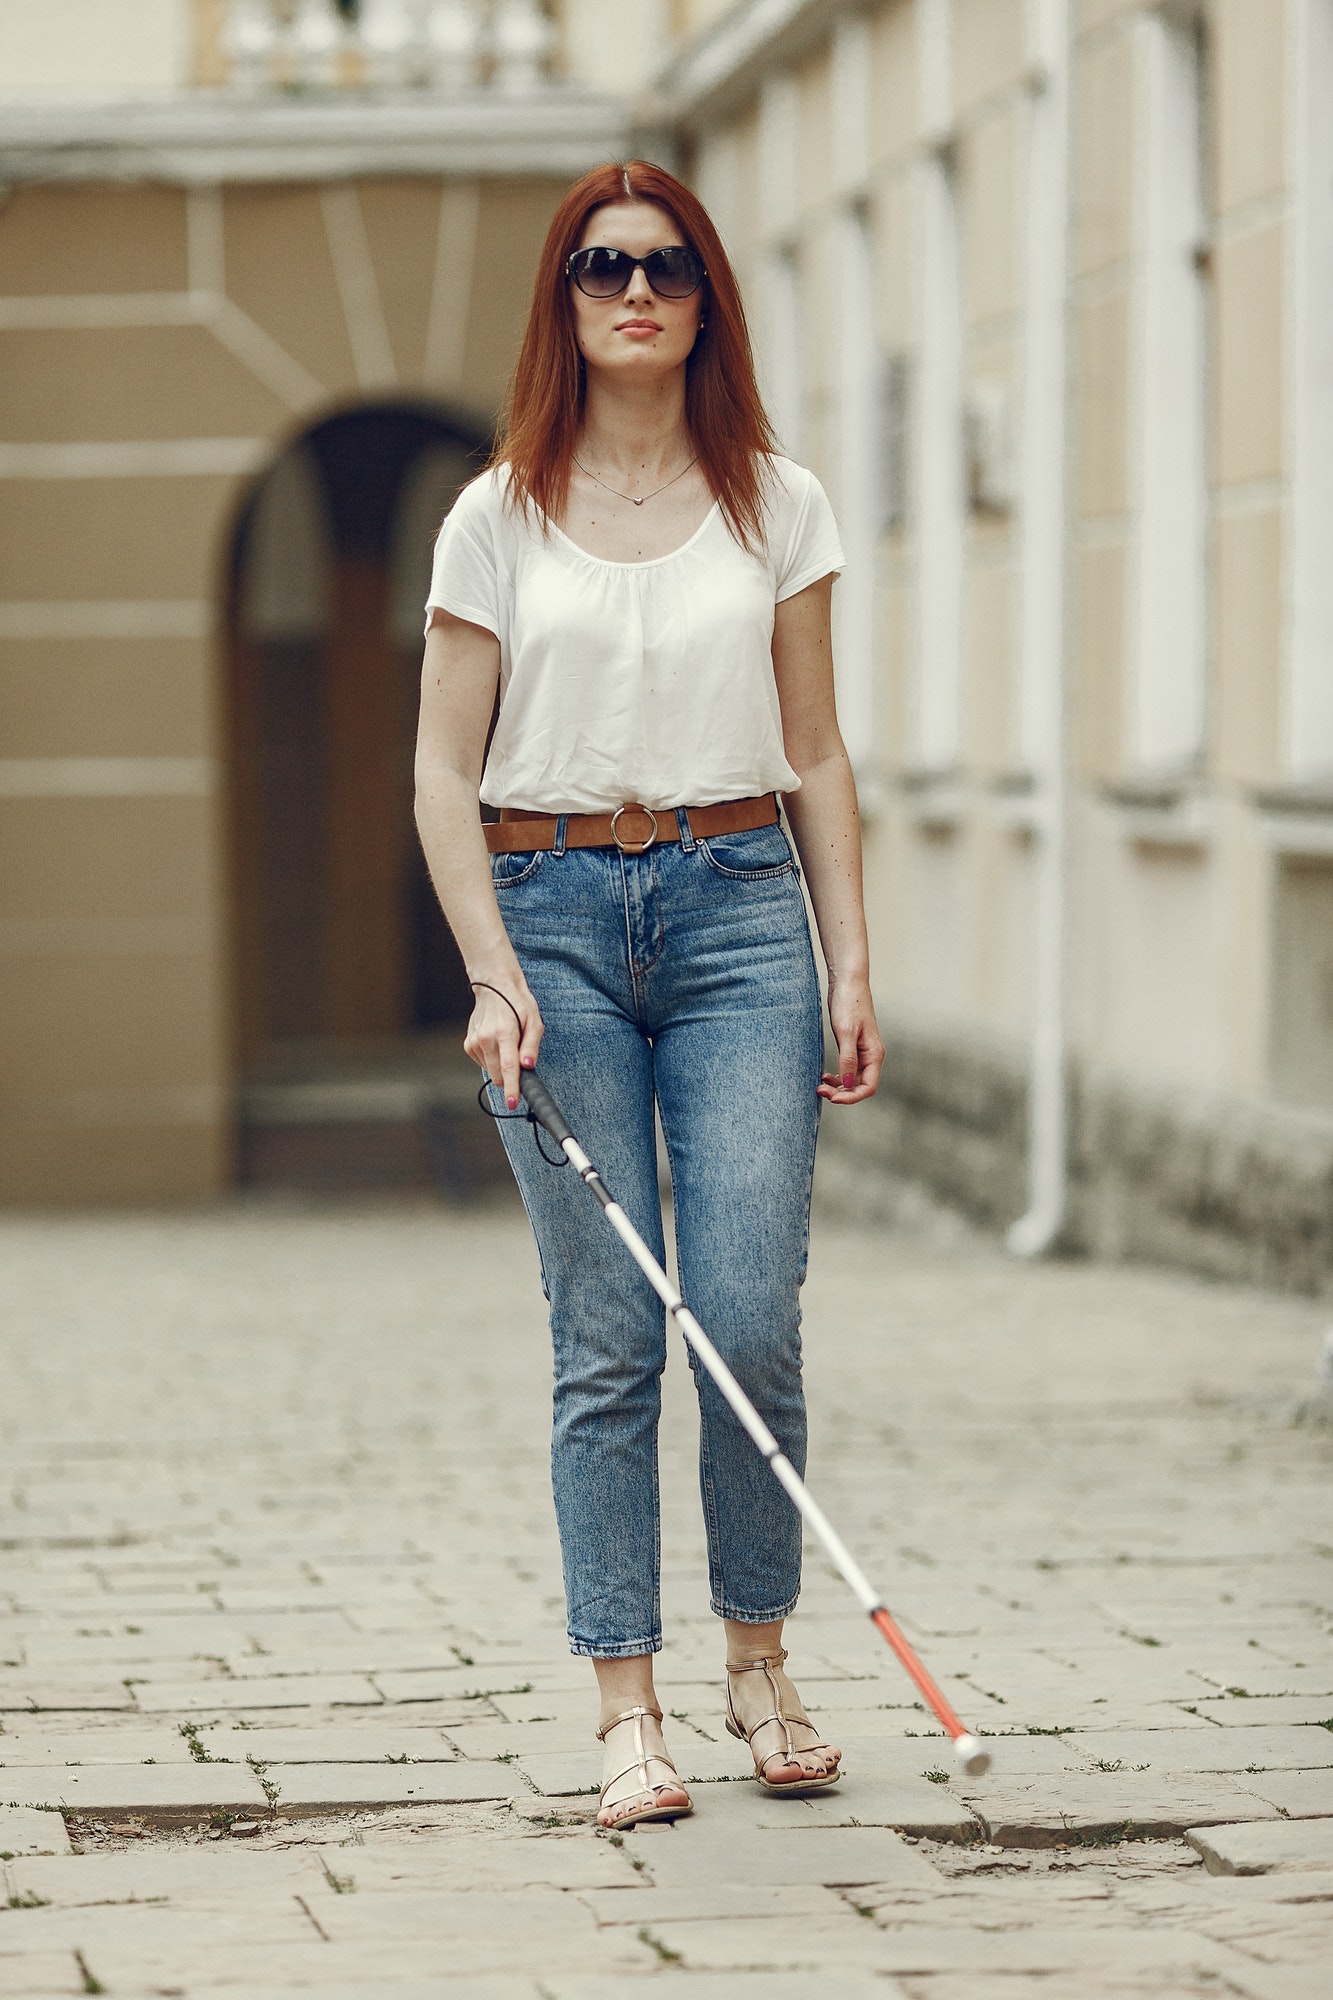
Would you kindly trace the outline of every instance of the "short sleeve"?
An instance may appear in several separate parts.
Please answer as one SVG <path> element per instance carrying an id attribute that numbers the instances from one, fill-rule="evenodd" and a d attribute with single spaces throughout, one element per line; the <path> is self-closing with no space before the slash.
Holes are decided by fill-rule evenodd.
<path id="1" fill-rule="evenodd" d="M 786 481 L 790 506 L 785 547 L 778 554 L 776 569 L 776 601 L 781 603 L 820 579 L 845 568 L 845 559 L 833 510 L 819 480 L 807 470 L 791 467 Z"/>
<path id="2" fill-rule="evenodd" d="M 431 612 L 438 607 L 501 637 L 501 599 L 498 536 L 501 501 L 494 472 L 484 474 L 461 490 L 435 542 L 430 589 L 426 606 L 426 628 L 429 632 Z"/>

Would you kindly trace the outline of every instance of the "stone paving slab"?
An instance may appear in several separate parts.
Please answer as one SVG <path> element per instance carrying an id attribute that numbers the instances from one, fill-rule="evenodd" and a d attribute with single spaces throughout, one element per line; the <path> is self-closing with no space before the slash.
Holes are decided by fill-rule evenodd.
<path id="1" fill-rule="evenodd" d="M 1333 1817 L 1333 1770 L 1294 1770 L 1247 1775 L 1238 1780 L 1245 1788 L 1275 1808 L 1283 1817 L 1298 1818 Z"/>
<path id="2" fill-rule="evenodd" d="M 433 1977 L 397 1979 L 391 1966 L 363 1979 L 319 1979 L 316 1988 L 320 2000 L 378 2000 L 388 1990 L 396 2000 L 548 2000 L 549 1987 L 522 1973 L 458 1978 L 437 1974 Z M 190 1981 L 189 1996 L 225 1994 L 234 2000 L 237 1988 L 223 1973 L 219 1984 L 206 1976 Z M 288 2000 L 294 1989 L 289 1985 L 267 1984 L 260 1982 L 245 1987 L 245 2000 Z M 156 1986 L 126 1993 L 122 2000 L 160 2000 L 162 1987 Z M 608 1977 L 604 1989 L 608 1994 L 624 1985 L 623 1975 Z"/>
<path id="3" fill-rule="evenodd" d="M 268 1809 L 259 1779 L 246 1766 L 189 1764 L 62 1767 L 0 1771 L 0 1803 L 54 1806 L 78 1813 L 95 1813 L 108 1819 L 139 1815 L 168 1819 L 205 1816 L 214 1809 Z"/>
<path id="4" fill-rule="evenodd" d="M 1094 1736 L 1080 1735 L 1062 1739 L 1088 1763 L 1115 1761 L 1127 1769 L 1184 1774 L 1194 1772 L 1236 1773 L 1260 1770 L 1315 1770 L 1333 1767 L 1333 1734 L 1314 1727 L 1258 1727 L 1221 1730 L 1182 1729 L 1147 1732 L 1117 1732 L 1114 1761 L 1106 1758 L 1106 1745 Z M 1009 1744 L 1004 1745 L 1005 1769 L 1011 1765 Z"/>
<path id="5" fill-rule="evenodd" d="M 542 1663 L 500 1661 L 488 1664 L 405 1672 L 398 1671 L 376 1674 L 375 1683 L 387 1703 L 399 1703 L 488 1698 L 493 1694 L 586 1688 L 587 1667 L 557 1655 Z"/>
<path id="6" fill-rule="evenodd" d="M 65 1908 L 25 1908 L 4 1911 L 0 1947 L 11 1956 L 60 1948 L 83 1953 L 104 1983 L 113 1989 L 143 1979 L 154 1969 L 192 1963 L 202 1966 L 210 1956 L 243 1948 L 254 1955 L 302 1945 L 315 1934 L 299 1901 L 289 1893 L 271 1897 L 251 1894 L 226 1906 L 191 1908 L 147 1902 Z"/>
<path id="7" fill-rule="evenodd" d="M 792 1968 L 820 1974 L 827 1992 L 840 1992 L 847 1971 L 890 1971 L 892 1955 L 884 1935 L 848 1907 L 840 1916 L 787 1919 L 766 1915 L 755 1918 L 736 1918 L 724 1923 L 665 1922 L 648 1926 L 648 1933 L 661 1954 L 673 1953 L 682 1969 L 693 1973 Z"/>
<path id="8" fill-rule="evenodd" d="M 571 1734 L 574 1728 L 586 1733 L 586 1700 L 575 1700 L 570 1705 L 570 1712 L 564 1720 L 549 1719 L 538 1722 L 515 1722 L 486 1719 L 452 1725 L 447 1739 L 464 1758 L 491 1760 L 503 1755 L 540 1759 L 557 1756 L 569 1759 Z M 591 1754 L 587 1761 L 591 1772 L 590 1782 L 595 1782 L 600 1772 L 599 1758 Z M 678 1732 L 673 1732 L 669 1742 L 679 1751 Z M 696 1746 L 699 1740 L 687 1733 L 684 1741 Z"/>
<path id="9" fill-rule="evenodd" d="M 1328 1987 L 1327 1962 L 1312 1966 L 1262 1965 L 1246 1967 L 1244 1975 L 1247 2000 L 1327 2000 Z"/>
<path id="10" fill-rule="evenodd" d="M 696 1826 L 685 1822 L 673 1827 L 643 1826 L 626 1836 L 634 1862 L 641 1862 L 656 1887 L 710 1889 L 722 1883 L 768 1886 L 790 1883 L 836 1887 L 889 1879 L 909 1885 L 934 1886 L 928 1865 L 892 1831 L 876 1828 L 840 1826 L 781 1831 L 766 1829 L 743 1843 L 728 1829 L 714 1830 L 701 1820 Z"/>
<path id="11" fill-rule="evenodd" d="M 250 1725 L 239 1731 L 230 1723 L 212 1723 L 199 1729 L 198 1740 L 213 1760 L 235 1761 L 253 1757 L 262 1761 L 285 1763 L 364 1763 L 378 1761 L 439 1763 L 457 1761 L 457 1752 L 441 1729 L 427 1726 L 408 1728 L 367 1721 L 348 1726 L 340 1713 L 337 1720 L 316 1726 Z"/>
<path id="12" fill-rule="evenodd" d="M 1248 1699 L 1270 1699 L 1305 1696 L 1333 1701 L 1333 1661 L 1314 1667 L 1265 1666 L 1256 1670 L 1238 1660 L 1234 1683 L 1226 1674 L 1209 1674 L 1205 1676 L 1218 1691 L 1224 1690 Z"/>
<path id="13" fill-rule="evenodd" d="M 1087 1981 L 1103 1970 L 1132 1971 L 1160 1980 L 1164 1976 L 1210 1974 L 1214 1981 L 1243 1973 L 1248 1962 L 1242 1955 L 1195 1932 L 1177 1931 L 1149 1935 L 1075 1928 L 998 1933 L 920 1923 L 886 1930 L 851 1913 L 843 1923 L 771 1924 L 756 1920 L 717 1924 L 667 1924 L 653 1927 L 652 1935 L 668 1948 L 679 1952 L 687 1968 L 718 1970 L 795 1962 L 829 1977 L 828 1967 L 849 1963 L 902 1978 L 948 1972 L 1021 1975 L 1032 1980 L 1059 1971 L 1076 1971 Z"/>
<path id="14" fill-rule="evenodd" d="M 104 1764 L 119 1765 L 148 1763 L 167 1764 L 194 1762 L 188 1740 L 173 1723 L 150 1729 L 128 1724 L 120 1730 L 90 1729 L 77 1733 L 39 1734 L 19 1723 L 7 1728 L 0 1737 L 0 1771 L 24 1768 Z"/>
<path id="15" fill-rule="evenodd" d="M 1241 1727 L 1264 1726 L 1326 1726 L 1333 1732 L 1333 1703 L 1322 1697 L 1295 1696 L 1291 1697 L 1269 1697 L 1254 1705 L 1232 1697 L 1222 1699 L 1210 1698 L 1197 1703 L 1197 1717 L 1222 1726 Z"/>
<path id="16" fill-rule="evenodd" d="M 13 1359 L 0 1426 L 15 1504 L 0 1531 L 0 1681 L 50 1707 L 0 1710 L 0 1777 L 169 1784 L 172 1772 L 205 1791 L 184 1807 L 77 1806 L 70 1855 L 8 1862 L 0 1921 L 0 1994 L 89 1991 L 74 1952 L 117 2000 L 295 1994 L 593 2000 L 650 1977 L 694 1995 L 1010 2000 L 1186 1993 L 1291 2000 L 1323 1947 L 1323 1870 L 1215 1877 L 1178 1830 L 1182 1813 L 1303 1835 L 1331 1821 L 1281 1818 L 1290 1781 L 1298 1808 L 1322 1810 L 1333 1706 L 1327 1684 L 1330 1562 L 1310 1533 L 1327 1514 L 1329 1439 L 1286 1422 L 1324 1323 L 1316 1307 L 1141 1273 L 1013 1264 L 978 1247 L 815 1232 L 806 1320 L 815 1488 L 972 1724 L 994 1733 L 995 1776 L 965 1786 L 902 1672 L 816 1554 L 789 1638 L 798 1685 L 847 1755 L 845 1783 L 813 1800 L 768 1800 L 721 1729 L 721 1636 L 707 1610 L 689 1380 L 676 1351 L 665 1380 L 662 1695 L 699 1806 L 694 1820 L 609 1840 L 591 1826 L 592 1795 L 534 1791 L 563 1768 L 596 1785 L 591 1672 L 565 1653 L 548 1481 L 549 1354 L 531 1247 L 520 1223 L 435 1208 L 341 1205 L 335 1211 L 234 1209 L 203 1217 L 0 1221 L 0 1336 Z M 209 1838 L 219 1786 L 240 1773 L 277 1791 L 278 1812 L 248 1794 L 249 1837 Z M 1163 1838 L 1124 1840 L 1124 1820 L 1157 1802 Z M 999 1815 L 1031 1846 L 986 1841 Z"/>
<path id="17" fill-rule="evenodd" d="M 0 1995 L 5 2000 L 44 2000 L 47 1995 L 69 1996 L 81 1990 L 88 1991 L 72 1953 L 67 1950 L 35 1951 L 14 1955 L 8 1953 L 0 1936 Z"/>
<path id="18" fill-rule="evenodd" d="M 1088 1776 L 1041 1780 L 1020 1786 L 971 1780 L 959 1780 L 959 1792 L 984 1821 L 993 1843 L 1001 1847 L 1053 1845 L 1065 1840 L 1132 1829 L 1139 1836 L 1183 1835 L 1190 1826 L 1277 1817 L 1276 1806 L 1243 1789 L 1238 1781 L 1209 1774 L 1185 1774 L 1175 1779 L 1129 1771 Z"/>
<path id="19" fill-rule="evenodd" d="M 62 1814 L 21 1805 L 0 1805 L 0 1858 L 51 1855 L 62 1856 L 70 1854 L 69 1836 Z"/>
<path id="20" fill-rule="evenodd" d="M 1330 1875 L 1326 1890 L 1333 1899 L 1333 1820 L 1261 1820 L 1232 1826 L 1196 1826 L 1185 1837 L 1204 1859 L 1210 1874 L 1253 1876 L 1322 1870 Z"/>
<path id="21" fill-rule="evenodd" d="M 518 1773 L 505 1764 L 477 1765 L 460 1761 L 405 1766 L 385 1761 L 373 1764 L 273 1764 L 266 1767 L 265 1778 L 278 1789 L 278 1812 L 284 1815 L 362 1806 L 383 1806 L 468 1801 L 501 1800 L 529 1791 Z"/>
<path id="22" fill-rule="evenodd" d="M 917 1714 L 905 1726 L 904 1718 L 869 1710 L 854 1710 L 836 1706 L 817 1707 L 812 1702 L 807 1709 L 825 1736 L 835 1740 L 852 1739 L 856 1742 L 858 1764 L 871 1757 L 877 1772 L 895 1773 L 905 1777 L 920 1777 L 927 1770 L 948 1767 L 952 1756 L 950 1741 L 942 1732 L 926 1730 Z M 1032 1737 L 1002 1732 L 988 1733 L 987 1745 L 998 1765 L 1010 1775 L 1042 1774 L 1086 1769 L 1086 1757 L 1081 1746 L 1094 1744 L 1095 1736 Z"/>
<path id="23" fill-rule="evenodd" d="M 574 1835 L 518 1838 L 472 1834 L 466 1841 L 428 1846 L 380 1842 L 362 1847 L 354 1856 L 339 1848 L 318 1851 L 322 1871 L 351 1871 L 358 1892 L 375 1889 L 488 1890 L 534 1887 L 618 1894 L 641 1885 L 639 1874 L 621 1846 L 604 1839 Z"/>
<path id="24" fill-rule="evenodd" d="M 1189 1830 L 1188 1841 L 1202 1856 L 1211 1873 L 1231 1875 L 1253 1875 L 1292 1870 L 1333 1870 L 1333 1819 L 1305 1820 L 1301 1819 L 1246 1823 Z"/>
<path id="25" fill-rule="evenodd" d="M 137 1706 L 133 1693 L 123 1682 L 91 1681 L 83 1685 L 62 1683 L 25 1675 L 19 1678 L 0 1674 L 0 1714 L 18 1714 L 48 1712 L 135 1711 Z"/>
<path id="26" fill-rule="evenodd" d="M 326 1983 L 362 1981 L 392 1994 L 399 1980 L 438 1979 L 441 1993 L 452 2000 L 452 1981 L 509 1972 L 531 1977 L 534 1964 L 539 1968 L 540 1987 L 548 1986 L 550 1973 L 651 1974 L 661 1969 L 660 1955 L 636 1938 L 617 1932 L 562 1930 L 552 1937 L 536 1922 L 506 1922 L 498 1931 L 484 1922 L 476 1929 L 450 1931 L 424 1917 L 422 1935 L 403 1935 L 392 1928 L 393 1911 L 382 1912 L 383 1928 L 364 1935 L 321 1938 L 303 1912 L 296 1913 L 301 1935 L 259 1943 L 230 1941 L 222 1930 L 210 1940 L 205 1918 L 181 1912 L 181 1938 L 162 1936 L 156 1940 L 140 1916 L 141 1937 L 96 1936 L 84 1950 L 93 1973 L 118 2000 L 123 1990 L 137 1985 L 161 1992 L 162 1986 L 182 1987 L 187 1995 L 218 1988 L 249 1996 L 252 1986 L 264 1981 L 324 1993 Z M 194 1923 L 201 1927 L 198 1942 L 192 1945 L 187 1932 Z M 225 1952 L 226 1983 L 222 1985 L 218 1955 Z M 442 1962 L 448 1966 L 447 1980 L 441 1976 Z"/>
<path id="27" fill-rule="evenodd" d="M 213 1677 L 197 1682 L 170 1682 L 146 1684 L 136 1689 L 138 1708 L 143 1711 L 199 1714 L 241 1709 L 256 1710 L 306 1707 L 316 1705 L 382 1706 L 382 1697 L 370 1679 L 351 1675 L 311 1676 L 240 1679 Z"/>
<path id="28" fill-rule="evenodd" d="M 807 1882 L 781 1885 L 716 1883 L 708 1888 L 646 1887 L 640 1878 L 631 1885 L 584 1893 L 580 1899 L 602 1925 L 638 1926 L 660 1922 L 721 1922 L 770 1916 L 786 1920 L 807 1918 L 842 1919 L 848 1907 L 839 1890 Z"/>
<path id="29" fill-rule="evenodd" d="M 687 1996 L 687 2000 L 829 2000 L 830 1987 L 827 1973 L 739 1970 L 717 1975 L 672 1965 L 670 1992 Z M 896 1983 L 842 1964 L 837 1969 L 837 2000 L 901 2000 L 905 1990 Z M 603 1977 L 556 1977 L 543 1983 L 543 1995 L 552 2000 L 618 2000 L 622 1989 Z"/>
<path id="30" fill-rule="evenodd" d="M 235 1842 L 170 1847 L 146 1840 L 119 1851 L 78 1854 L 69 1859 L 21 1858 L 9 1864 L 7 1875 L 17 1892 L 37 1896 L 58 1909 L 105 1905 L 132 1901 L 207 1905 L 216 1898 L 234 1904 L 238 1895 L 264 1900 L 319 1886 L 325 1881 L 317 1850 L 307 1848 L 273 1851 Z"/>
<path id="31" fill-rule="evenodd" d="M 1041 2000 L 1212 2000 L 1219 1990 L 1214 1977 L 1196 1979 L 1187 1974 L 1178 1978 L 1155 1971 L 1144 1973 L 1112 1971 L 1102 1967 L 1091 1985 L 1087 1972 L 1071 1973 L 1060 1971 L 1044 1974 L 1039 1989 Z M 939 1974 L 899 1981 L 899 1990 L 910 2000 L 1028 2000 L 1033 1984 L 1025 1975 L 999 1971 L 993 1975 L 974 1970 L 961 1975 Z M 1315 2000 L 1315 1996 L 1292 1994 L 1289 2000 Z M 1247 1989 L 1248 2000 L 1256 2000 L 1255 1989 Z"/>
<path id="32" fill-rule="evenodd" d="M 267 1647 L 262 1655 L 240 1646 L 226 1654 L 227 1669 L 239 1679 L 318 1674 L 377 1678 L 382 1674 L 455 1673 L 458 1667 L 453 1640 L 438 1631 L 404 1638 L 399 1635 L 347 1635 L 334 1642 L 308 1644 L 284 1634 L 282 1641 Z M 496 1663 L 487 1663 L 481 1670 L 489 1673 Z"/>
<path id="33" fill-rule="evenodd" d="M 23 1642 L 23 1665 L 29 1672 L 58 1677 L 69 1669 L 88 1667 L 95 1677 L 104 1677 L 109 1666 L 120 1666 L 128 1673 L 141 1665 L 188 1661 L 197 1656 L 222 1657 L 243 1652 L 252 1637 L 248 1632 L 215 1616 L 210 1620 L 184 1616 L 170 1620 L 156 1617 L 132 1630 L 96 1619 L 89 1621 L 97 1628 L 73 1632 L 65 1628 L 40 1630 L 29 1624 Z"/>

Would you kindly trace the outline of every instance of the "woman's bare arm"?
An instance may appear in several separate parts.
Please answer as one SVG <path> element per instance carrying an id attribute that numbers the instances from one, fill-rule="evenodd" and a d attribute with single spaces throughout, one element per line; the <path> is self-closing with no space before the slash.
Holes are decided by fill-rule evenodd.
<path id="1" fill-rule="evenodd" d="M 838 1076 L 825 1076 L 819 1093 L 834 1104 L 855 1104 L 875 1094 L 885 1058 L 870 991 L 868 942 L 863 898 L 860 827 L 854 779 L 835 713 L 831 628 L 831 575 L 778 605 L 775 617 L 773 656 L 787 758 L 801 780 L 801 789 L 783 800 L 806 876 L 829 978 L 829 1014 L 838 1050 Z"/>
<path id="2" fill-rule="evenodd" d="M 518 1103 L 520 1068 L 534 1067 L 543 1032 L 541 1017 L 505 931 L 495 894 L 477 803 L 485 747 L 499 676 L 500 642 L 485 629 L 435 609 L 426 642 L 416 760 L 416 820 L 434 887 L 463 957 L 470 981 L 487 981 L 509 997 L 522 1020 L 522 1035 L 510 1007 L 497 995 L 480 986 L 464 1042 L 466 1053 L 502 1087 L 510 1109 Z"/>

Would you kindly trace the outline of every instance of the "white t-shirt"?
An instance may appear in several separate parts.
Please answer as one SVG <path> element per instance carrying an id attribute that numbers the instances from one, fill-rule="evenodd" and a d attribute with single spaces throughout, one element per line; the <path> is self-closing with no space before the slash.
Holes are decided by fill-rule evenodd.
<path id="1" fill-rule="evenodd" d="M 778 457 L 769 484 L 765 546 L 754 554 L 739 546 L 717 505 L 680 549 L 657 559 L 621 563 L 586 554 L 558 528 L 507 503 L 507 473 L 495 467 L 462 490 L 437 539 L 427 615 L 437 606 L 498 636 L 501 651 L 500 710 L 479 794 L 484 804 L 550 812 L 605 811 L 632 800 L 654 808 L 707 804 L 800 786 L 785 756 L 771 650 L 775 605 L 844 565 L 832 508 L 812 473 Z"/>

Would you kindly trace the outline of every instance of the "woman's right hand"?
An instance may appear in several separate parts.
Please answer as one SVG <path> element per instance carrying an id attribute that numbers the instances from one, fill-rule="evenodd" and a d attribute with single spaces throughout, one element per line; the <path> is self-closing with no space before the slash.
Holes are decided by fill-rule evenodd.
<path id="1" fill-rule="evenodd" d="M 500 993 L 474 981 L 475 1004 L 464 1039 L 465 1053 L 502 1089 L 508 1110 L 518 1107 L 520 1070 L 535 1068 L 544 1030 L 539 1008 L 521 975 L 494 982 Z"/>

